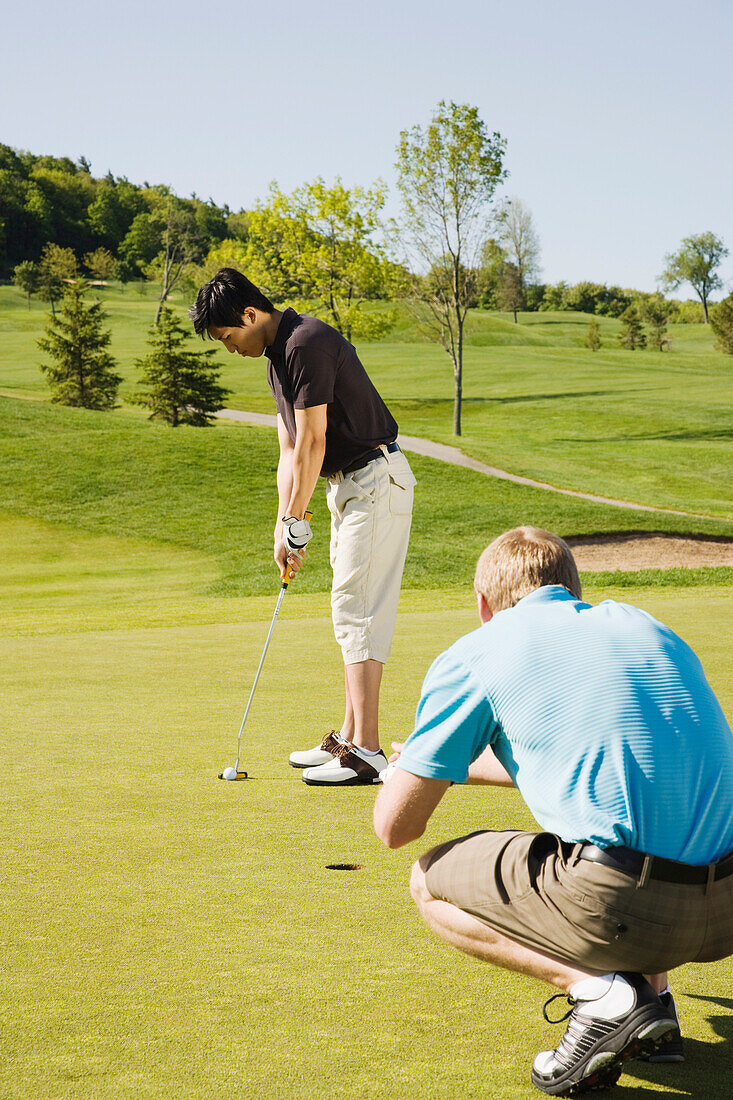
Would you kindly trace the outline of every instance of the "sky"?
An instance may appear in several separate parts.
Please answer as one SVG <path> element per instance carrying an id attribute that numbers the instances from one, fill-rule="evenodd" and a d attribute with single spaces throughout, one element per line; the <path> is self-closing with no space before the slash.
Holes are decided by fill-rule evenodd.
<path id="1" fill-rule="evenodd" d="M 733 9 L 731 0 L 614 0 L 514 0 L 372 0 L 366 5 L 333 0 L 226 5 L 190 0 L 111 3 L 106 0 L 27 0 L 4 7 L 0 55 L 0 142 L 39 154 L 89 158 L 94 176 L 111 172 L 135 182 L 167 183 L 180 195 L 197 194 L 238 211 L 264 197 L 272 179 L 285 191 L 318 177 L 366 187 L 380 177 L 391 187 L 390 213 L 397 213 L 394 161 L 400 130 L 427 124 L 440 99 L 475 105 L 487 127 L 507 139 L 505 196 L 518 196 L 531 211 L 542 248 L 542 278 L 546 282 L 591 280 L 654 291 L 666 255 L 688 235 L 712 230 L 733 250 Z M 727 290 L 733 290 L 733 256 L 721 268 Z"/>

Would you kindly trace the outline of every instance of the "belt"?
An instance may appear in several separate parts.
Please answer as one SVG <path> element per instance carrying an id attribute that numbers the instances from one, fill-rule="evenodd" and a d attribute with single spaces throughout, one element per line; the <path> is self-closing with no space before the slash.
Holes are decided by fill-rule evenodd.
<path id="1" fill-rule="evenodd" d="M 722 879 L 733 874 L 733 853 L 729 853 L 716 863 L 708 866 L 696 866 L 645 854 L 625 847 L 611 847 L 603 849 L 593 844 L 584 844 L 576 854 L 576 858 L 599 863 L 616 869 L 631 875 L 642 875 L 645 861 L 649 860 L 648 871 L 646 877 L 667 882 L 694 884 L 704 884 Z"/>
<path id="2" fill-rule="evenodd" d="M 342 475 L 346 475 L 356 471 L 365 467 L 372 461 L 380 457 L 384 457 L 384 450 L 380 447 L 370 451 L 345 467 L 341 471 Z M 383 445 L 388 453 L 393 453 L 400 450 L 399 445 L 395 442 L 391 442 Z"/>

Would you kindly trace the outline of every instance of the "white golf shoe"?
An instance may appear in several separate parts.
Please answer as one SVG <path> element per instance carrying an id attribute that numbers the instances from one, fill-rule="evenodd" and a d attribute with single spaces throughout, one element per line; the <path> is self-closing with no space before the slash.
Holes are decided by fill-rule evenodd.
<path id="1" fill-rule="evenodd" d="M 290 754 L 289 762 L 292 767 L 305 769 L 329 763 L 335 759 L 334 750 L 337 744 L 349 744 L 337 731 L 331 731 L 323 740 L 320 745 L 308 750 L 297 751 Z"/>
<path id="2" fill-rule="evenodd" d="M 333 786 L 371 785 L 381 783 L 381 774 L 387 766 L 386 757 L 381 750 L 374 755 L 370 755 L 347 742 L 335 746 L 334 758 L 330 761 L 304 770 L 302 777 L 304 782 L 310 785 Z"/>

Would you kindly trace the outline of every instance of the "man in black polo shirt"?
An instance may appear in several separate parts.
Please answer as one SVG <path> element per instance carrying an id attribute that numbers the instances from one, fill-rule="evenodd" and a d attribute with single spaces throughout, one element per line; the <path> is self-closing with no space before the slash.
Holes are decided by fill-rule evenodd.
<path id="1" fill-rule="evenodd" d="M 340 732 L 331 732 L 317 748 L 291 753 L 290 765 L 302 769 L 306 784 L 339 786 L 376 783 L 387 762 L 379 747 L 378 706 L 383 665 L 389 655 L 412 516 L 414 477 L 406 459 L 396 443 L 397 424 L 371 382 L 353 347 L 333 327 L 289 308 L 281 312 L 242 274 L 226 267 L 201 289 L 190 313 L 196 332 L 221 340 L 228 351 L 251 357 L 268 356 L 267 378 L 277 406 L 280 455 L 277 472 L 278 512 L 274 535 L 274 556 L 282 576 L 301 567 L 302 555 L 312 534 L 305 513 L 320 474 L 328 480 L 328 505 L 331 515 L 332 613 L 335 633 L 345 664 L 346 711 Z"/>

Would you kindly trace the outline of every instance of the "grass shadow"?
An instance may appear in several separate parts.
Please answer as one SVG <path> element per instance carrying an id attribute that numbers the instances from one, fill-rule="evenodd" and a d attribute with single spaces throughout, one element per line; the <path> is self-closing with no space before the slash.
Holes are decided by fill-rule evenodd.
<path id="1" fill-rule="evenodd" d="M 652 433 L 627 434 L 616 436 L 565 438 L 559 442 L 592 444 L 596 443 L 619 444 L 658 441 L 685 442 L 729 442 L 733 440 L 733 428 L 718 427 L 705 430 L 701 429 L 695 430 Z"/>
<path id="2" fill-rule="evenodd" d="M 733 999 L 693 994 L 685 994 L 689 998 L 727 1009 L 728 1015 L 711 1014 L 707 1018 L 719 1040 L 710 1042 L 684 1037 L 685 1062 L 680 1064 L 656 1064 L 640 1061 L 629 1062 L 624 1072 L 640 1081 L 656 1085 L 656 1089 L 632 1088 L 618 1085 L 613 1096 L 635 1100 L 641 1097 L 660 1097 L 659 1085 L 669 1087 L 668 1095 L 684 1095 L 711 1100 L 728 1100 L 733 1094 Z"/>
<path id="3" fill-rule="evenodd" d="M 462 397 L 463 407 L 474 405 L 503 405 L 583 398 L 617 396 L 619 391 L 606 389 L 594 389 L 592 390 L 566 391 L 557 392 L 488 397 Z M 426 397 L 414 398 L 397 396 L 389 398 L 391 406 L 403 408 L 407 411 L 430 407 L 453 406 L 454 397 Z M 626 393 L 637 392 L 626 389 Z"/>

